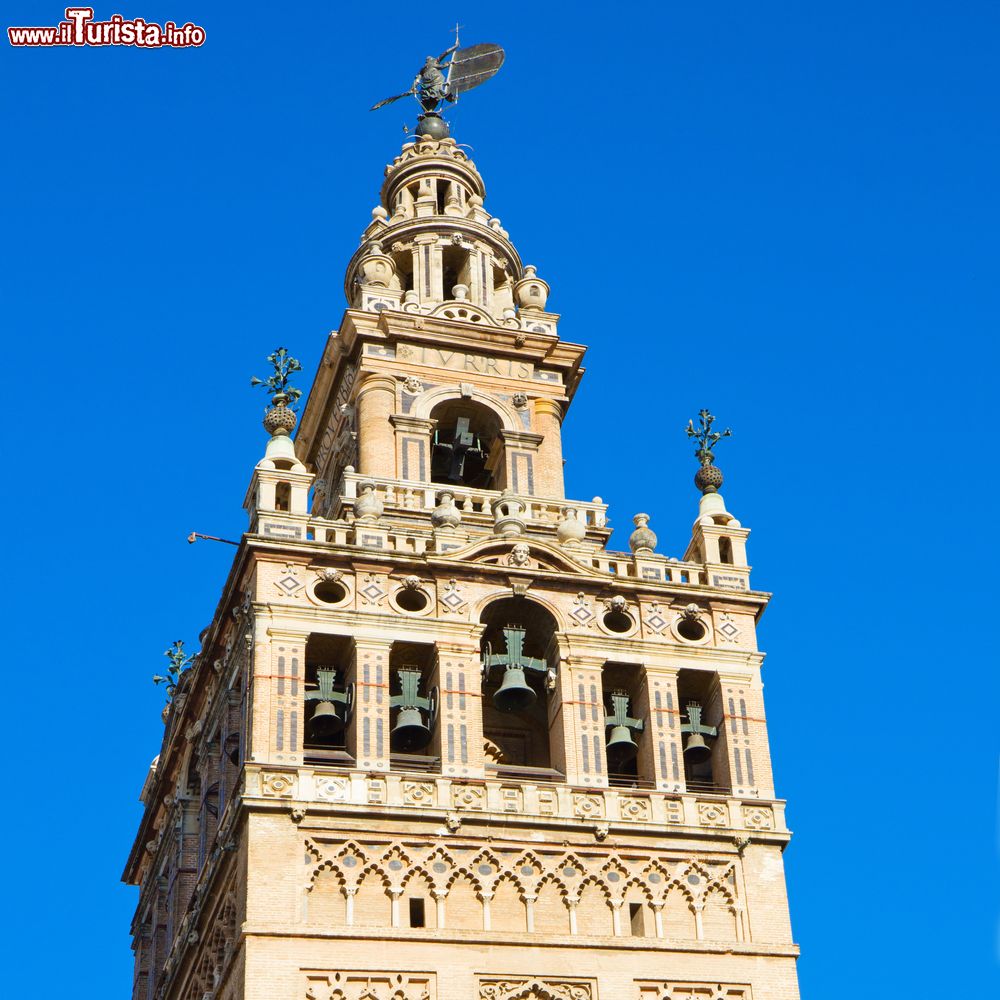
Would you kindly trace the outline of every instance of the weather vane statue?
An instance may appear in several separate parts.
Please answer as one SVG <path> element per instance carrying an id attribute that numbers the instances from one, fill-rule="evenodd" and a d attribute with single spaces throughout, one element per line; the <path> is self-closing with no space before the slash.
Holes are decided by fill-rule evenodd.
<path id="1" fill-rule="evenodd" d="M 471 90 L 497 73 L 504 61 L 505 53 L 499 45 L 486 43 L 460 48 L 458 37 L 459 25 L 455 27 L 455 44 L 437 57 L 427 56 L 408 91 L 378 102 L 369 110 L 376 110 L 405 97 L 414 96 L 423 111 L 418 117 L 416 130 L 417 134 L 439 139 L 449 136 L 449 126 L 440 113 L 445 103 L 455 103 L 461 94 Z"/>

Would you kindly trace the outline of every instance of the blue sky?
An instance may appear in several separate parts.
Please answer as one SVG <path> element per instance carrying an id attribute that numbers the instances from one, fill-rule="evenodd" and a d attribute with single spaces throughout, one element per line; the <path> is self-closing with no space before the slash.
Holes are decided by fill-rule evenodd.
<path id="1" fill-rule="evenodd" d="M 98 6 L 96 11 L 203 25 L 208 40 L 200 50 L 1 50 L 0 83 L 5 119 L 3 317 L 9 350 L 5 533 L 8 660 L 0 741 L 7 763 L 7 907 L 8 983 L 27 988 L 53 960 L 77 998 L 124 996 L 130 983 L 127 929 L 135 892 L 117 884 L 139 816 L 137 793 L 159 742 L 162 691 L 149 683 L 171 639 L 196 640 L 211 617 L 232 553 L 228 546 L 184 542 L 192 529 L 231 537 L 243 530 L 242 495 L 264 443 L 260 394 L 247 386 L 274 345 L 287 344 L 312 374 L 327 332 L 341 320 L 343 271 L 414 111 L 405 102 L 369 115 L 371 103 L 405 88 L 424 55 L 446 48 L 456 18 L 466 41 L 499 41 L 509 52 L 502 74 L 463 101 L 450 117 L 487 180 L 487 204 L 548 282 L 563 337 L 590 345 L 587 375 L 564 428 L 569 494 L 608 500 L 622 548 L 633 512 L 648 511 L 663 553 L 681 556 L 698 506 L 685 421 L 707 405 L 736 433 L 718 449 L 729 507 L 748 526 L 755 585 L 776 593 L 760 629 L 776 779 L 796 835 L 786 857 L 803 995 L 813 1000 L 996 992 L 997 966 L 996 464 L 987 394 L 995 379 L 998 302 L 998 6 L 986 2 L 539 4 L 298 3 L 294 23 L 277 20 L 280 5 L 151 0 Z M 3 25 L 55 24 L 59 4 L 7 2 Z"/>

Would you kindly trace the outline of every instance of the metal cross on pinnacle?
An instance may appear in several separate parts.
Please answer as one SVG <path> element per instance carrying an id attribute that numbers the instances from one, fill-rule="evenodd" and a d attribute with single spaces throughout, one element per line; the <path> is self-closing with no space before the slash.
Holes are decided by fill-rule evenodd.
<path id="1" fill-rule="evenodd" d="M 695 428 L 693 419 L 689 421 L 686 431 L 687 437 L 695 439 L 699 446 L 695 453 L 696 457 L 704 464 L 711 464 L 713 457 L 713 448 L 721 439 L 732 436 L 732 430 L 728 428 L 721 432 L 711 430 L 716 417 L 706 409 L 700 409 L 699 414 L 699 428 Z"/>
<path id="2" fill-rule="evenodd" d="M 284 397 L 274 402 L 286 401 L 294 403 L 302 396 L 302 391 L 289 385 L 289 375 L 303 370 L 300 362 L 289 354 L 285 347 L 278 347 L 267 359 L 275 371 L 265 381 L 256 377 L 251 377 L 251 386 L 262 386 L 275 397 Z"/>

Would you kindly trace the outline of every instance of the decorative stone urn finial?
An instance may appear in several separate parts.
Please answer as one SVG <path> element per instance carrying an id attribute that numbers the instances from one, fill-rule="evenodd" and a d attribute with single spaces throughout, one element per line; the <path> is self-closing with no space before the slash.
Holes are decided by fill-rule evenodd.
<path id="1" fill-rule="evenodd" d="M 265 428 L 272 437 L 289 436 L 296 424 L 296 415 L 292 408 L 298 401 L 302 394 L 301 390 L 289 385 L 289 376 L 302 370 L 300 362 L 289 355 L 286 348 L 278 347 L 267 359 L 274 369 L 274 373 L 264 380 L 255 377 L 251 377 L 251 386 L 262 386 L 272 394 L 271 399 L 272 405 L 266 409 L 263 423 Z"/>
<path id="2" fill-rule="evenodd" d="M 585 539 L 586 535 L 586 526 L 579 518 L 575 509 L 565 506 L 562 510 L 562 518 L 557 528 L 557 539 L 560 544 L 574 544 Z"/>
<path id="3" fill-rule="evenodd" d="M 630 535 L 628 540 L 630 549 L 634 553 L 651 553 L 655 550 L 657 543 L 657 535 L 648 527 L 649 515 L 644 513 L 638 513 L 632 518 L 636 527 Z"/>
<path id="4" fill-rule="evenodd" d="M 431 520 L 433 525 L 438 528 L 455 528 L 461 523 L 462 517 L 461 513 L 454 501 L 454 492 L 450 490 L 441 490 L 437 495 L 437 506 L 431 511 Z"/>
<path id="5" fill-rule="evenodd" d="M 695 455 L 702 464 L 693 481 L 703 494 L 717 493 L 723 482 L 723 475 L 720 469 L 714 465 L 713 449 L 721 439 L 732 436 L 732 431 L 728 428 L 721 432 L 711 430 L 716 418 L 705 408 L 699 411 L 699 427 L 695 428 L 693 420 L 689 422 L 686 430 L 687 436 L 694 439 L 698 445 Z"/>
<path id="6" fill-rule="evenodd" d="M 525 534 L 526 523 L 523 515 L 526 505 L 507 488 L 502 493 L 500 499 L 493 504 L 494 521 L 494 534 L 505 537 L 517 536 Z"/>
<path id="7" fill-rule="evenodd" d="M 382 515 L 384 508 L 383 502 L 378 494 L 376 484 L 371 481 L 365 481 L 358 484 L 359 494 L 354 505 L 354 512 L 356 519 L 360 521 L 371 522 L 377 521 Z"/>

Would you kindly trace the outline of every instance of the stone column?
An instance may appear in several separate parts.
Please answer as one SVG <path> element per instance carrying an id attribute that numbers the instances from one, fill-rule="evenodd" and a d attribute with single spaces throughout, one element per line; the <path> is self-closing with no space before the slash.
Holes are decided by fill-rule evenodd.
<path id="1" fill-rule="evenodd" d="M 396 382 L 391 376 L 379 373 L 371 373 L 362 382 L 357 398 L 359 440 L 358 445 L 359 471 L 364 475 L 388 478 L 396 478 L 395 455 L 395 434 L 391 419 L 396 407 Z"/>
<path id="2" fill-rule="evenodd" d="M 657 790 L 672 792 L 684 790 L 684 773 L 677 687 L 677 670 L 665 667 L 647 665 L 642 683 L 637 690 L 632 714 L 645 721 L 645 730 L 639 739 L 639 772 L 643 777 L 652 779 Z"/>
<path id="3" fill-rule="evenodd" d="M 347 727 L 346 740 L 347 751 L 354 757 L 357 768 L 372 771 L 388 771 L 390 766 L 389 736 L 390 732 L 390 677 L 389 664 L 391 641 L 355 637 L 352 662 L 346 674 L 347 684 L 354 684 L 354 701 L 351 719 Z"/>
<path id="4" fill-rule="evenodd" d="M 481 662 L 479 647 L 438 640 L 437 647 L 437 659 L 429 685 L 438 687 L 438 718 L 434 732 L 431 752 L 441 757 L 441 774 L 452 777 L 485 777 L 484 747 L 482 723 Z"/>
<path id="5" fill-rule="evenodd" d="M 561 499 L 565 497 L 561 428 L 563 413 L 562 405 L 558 401 L 547 398 L 539 398 L 534 401 L 534 418 L 535 430 L 543 436 L 537 452 L 536 495 L 547 498 Z"/>

